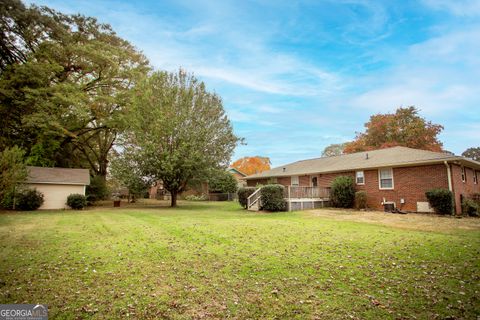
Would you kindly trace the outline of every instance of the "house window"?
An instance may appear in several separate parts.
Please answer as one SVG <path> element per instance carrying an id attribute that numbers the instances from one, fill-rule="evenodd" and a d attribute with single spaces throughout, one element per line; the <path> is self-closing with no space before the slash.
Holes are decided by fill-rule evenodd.
<path id="1" fill-rule="evenodd" d="M 278 179 L 275 177 L 271 178 L 266 182 L 269 184 L 276 184 L 278 183 Z"/>
<path id="2" fill-rule="evenodd" d="M 393 175 L 393 171 L 391 167 L 386 169 L 379 169 L 379 189 L 394 189 Z"/>
<path id="3" fill-rule="evenodd" d="M 299 177 L 297 176 L 292 176 L 291 179 L 291 185 L 294 186 L 299 186 Z"/>
<path id="4" fill-rule="evenodd" d="M 462 182 L 466 182 L 466 180 L 465 167 L 461 167 L 461 176 Z"/>
<path id="5" fill-rule="evenodd" d="M 365 183 L 364 175 L 364 171 L 357 171 L 356 174 L 356 184 L 359 185 L 364 185 Z"/>
<path id="6" fill-rule="evenodd" d="M 318 178 L 316 177 L 312 177 L 312 187 L 317 187 L 318 185 Z"/>
<path id="7" fill-rule="evenodd" d="M 478 184 L 478 181 L 477 172 L 475 169 L 473 172 L 473 182 L 474 184 Z"/>

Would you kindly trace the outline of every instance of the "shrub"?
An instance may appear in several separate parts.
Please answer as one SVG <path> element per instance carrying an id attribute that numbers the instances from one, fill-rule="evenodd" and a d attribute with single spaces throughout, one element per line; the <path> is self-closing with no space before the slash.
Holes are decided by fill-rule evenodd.
<path id="1" fill-rule="evenodd" d="M 470 216 L 479 216 L 480 206 L 477 202 L 472 199 L 467 198 L 463 198 L 462 201 L 462 210 L 463 214 L 466 214 Z"/>
<path id="2" fill-rule="evenodd" d="M 85 196 L 80 194 L 70 194 L 67 198 L 67 205 L 71 208 L 76 210 L 83 209 L 87 204 L 87 200 Z"/>
<path id="3" fill-rule="evenodd" d="M 425 194 L 428 201 L 437 214 L 452 214 L 453 206 L 453 196 L 452 192 L 446 189 L 433 189 L 426 192 Z"/>
<path id="4" fill-rule="evenodd" d="M 356 192 L 355 193 L 355 200 L 356 208 L 359 209 L 366 209 L 367 205 L 367 193 L 364 191 L 358 191 Z"/>
<path id="5" fill-rule="evenodd" d="M 332 205 L 336 207 L 349 208 L 353 207 L 355 199 L 355 190 L 354 181 L 352 177 L 348 176 L 339 176 L 334 179 L 331 185 L 331 197 Z"/>
<path id="6" fill-rule="evenodd" d="M 13 209 L 14 195 L 14 191 L 12 190 L 8 190 L 10 191 L 4 192 L 3 197 L 0 201 L 0 207 L 4 209 Z M 18 193 L 19 192 L 15 193 L 18 194 Z"/>
<path id="7" fill-rule="evenodd" d="M 239 204 L 246 209 L 247 207 L 247 201 L 248 197 L 256 191 L 256 188 L 254 187 L 242 187 L 241 189 L 240 187 L 237 193 L 238 197 Z"/>
<path id="8" fill-rule="evenodd" d="M 237 185 L 238 183 L 234 176 L 229 172 L 222 170 L 217 170 L 212 172 L 210 177 L 208 181 L 209 187 L 210 192 L 215 193 L 235 193 L 237 190 Z"/>
<path id="9" fill-rule="evenodd" d="M 190 201 L 203 201 L 207 200 L 206 196 L 202 194 L 203 195 L 196 196 L 198 195 L 187 195 L 185 198 L 185 200 Z"/>
<path id="10" fill-rule="evenodd" d="M 22 192 L 17 194 L 16 197 L 16 208 L 20 210 L 28 210 L 28 211 L 37 209 L 43 204 L 44 200 L 44 195 L 40 192 L 34 189 L 27 189 Z"/>
<path id="11" fill-rule="evenodd" d="M 284 199 L 284 186 L 277 184 L 267 185 L 263 186 L 260 192 L 261 193 L 260 198 L 261 196 L 262 209 L 270 211 L 285 211 L 286 207 L 286 203 Z"/>

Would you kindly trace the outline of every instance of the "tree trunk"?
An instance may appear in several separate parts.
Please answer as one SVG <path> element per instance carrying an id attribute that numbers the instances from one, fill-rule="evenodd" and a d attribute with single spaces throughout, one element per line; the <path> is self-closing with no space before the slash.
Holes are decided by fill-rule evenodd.
<path id="1" fill-rule="evenodd" d="M 170 191 L 171 195 L 171 207 L 176 207 L 177 205 L 177 199 L 178 191 L 174 190 L 176 191 Z"/>

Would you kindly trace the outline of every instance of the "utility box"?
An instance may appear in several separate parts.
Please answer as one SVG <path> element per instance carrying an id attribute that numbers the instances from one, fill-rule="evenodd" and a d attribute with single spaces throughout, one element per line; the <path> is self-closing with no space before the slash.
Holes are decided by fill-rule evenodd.
<path id="1" fill-rule="evenodd" d="M 433 213 L 434 211 L 434 209 L 430 206 L 429 202 L 417 202 L 417 212 Z"/>

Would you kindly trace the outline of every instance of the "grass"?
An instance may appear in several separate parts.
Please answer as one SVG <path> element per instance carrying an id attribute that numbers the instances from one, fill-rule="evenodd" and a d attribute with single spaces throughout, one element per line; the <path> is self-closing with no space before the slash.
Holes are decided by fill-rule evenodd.
<path id="1" fill-rule="evenodd" d="M 480 232 L 479 228 L 413 229 L 356 220 L 359 213 L 336 212 L 343 217 L 351 215 L 352 219 L 338 219 L 329 211 L 262 214 L 245 212 L 235 203 L 182 202 L 177 209 L 156 206 L 117 208 L 98 208 L 77 212 L 70 211 L 9 213 L 0 214 L 0 303 L 47 303 L 51 318 L 68 319 L 86 318 L 215 319 L 233 318 L 242 319 L 436 319 L 475 319 L 480 316 Z M 435 217 L 439 221 L 476 225 L 478 220 Z M 418 223 L 418 216 L 409 215 L 404 218 L 412 217 L 412 223 Z"/>

